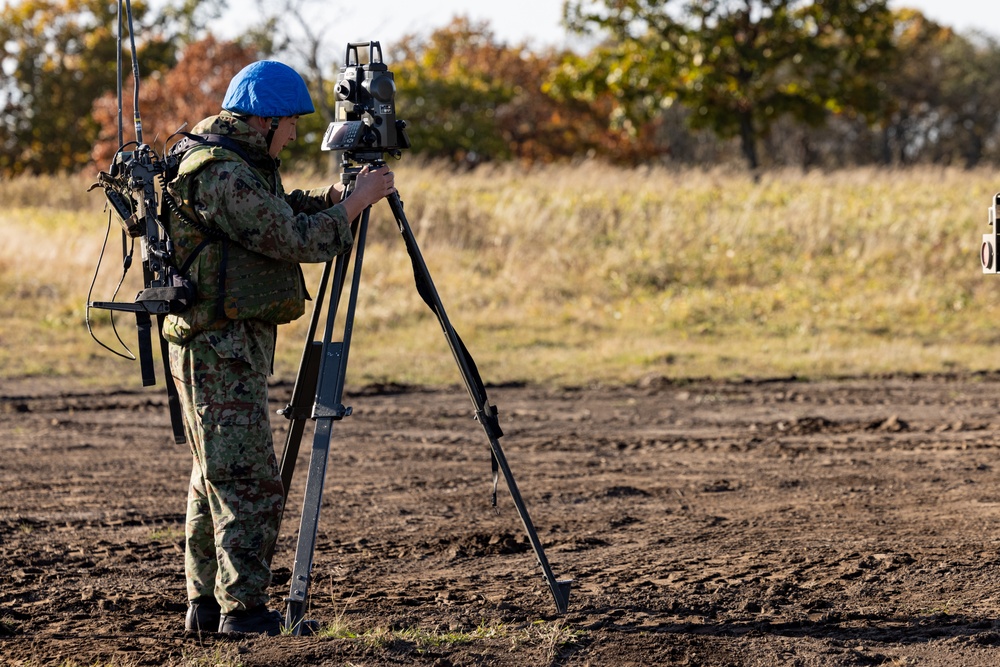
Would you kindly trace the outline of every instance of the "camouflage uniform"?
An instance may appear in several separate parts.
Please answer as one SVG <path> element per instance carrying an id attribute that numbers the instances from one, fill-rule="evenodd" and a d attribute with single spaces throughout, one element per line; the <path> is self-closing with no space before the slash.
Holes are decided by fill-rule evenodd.
<path id="1" fill-rule="evenodd" d="M 189 600 L 215 596 L 224 614 L 266 604 L 271 571 L 262 554 L 275 538 L 284 498 L 268 417 L 266 379 L 272 368 L 277 322 L 227 317 L 218 300 L 220 268 L 225 254 L 222 241 L 211 241 L 198 250 L 187 274 L 196 284 L 200 298 L 189 311 L 167 316 L 162 332 L 169 344 L 170 367 L 181 398 L 186 432 L 194 457 L 187 511 L 185 567 Z M 243 156 L 219 148 L 197 147 L 185 156 L 179 177 L 169 187 L 182 208 L 207 227 L 221 231 L 235 245 L 290 265 L 295 272 L 299 262 L 325 262 L 351 248 L 352 236 L 343 206 L 330 206 L 330 188 L 284 193 L 277 169 L 279 163 L 268 155 L 264 137 L 231 113 L 225 112 L 198 124 L 192 132 L 223 135 L 239 143 Z M 172 216 L 169 229 L 179 265 L 184 262 L 207 236 Z M 185 164 L 207 149 L 216 153 L 198 173 L 185 176 Z M 302 304 L 288 319 L 301 314 Z"/>

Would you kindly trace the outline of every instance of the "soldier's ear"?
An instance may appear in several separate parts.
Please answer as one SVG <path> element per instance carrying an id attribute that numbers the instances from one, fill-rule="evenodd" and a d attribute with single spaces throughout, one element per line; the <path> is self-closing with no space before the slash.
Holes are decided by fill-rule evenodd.
<path id="1" fill-rule="evenodd" d="M 245 116 L 244 120 L 248 125 L 262 134 L 266 134 L 270 123 L 269 120 L 259 116 L 250 116 Z"/>

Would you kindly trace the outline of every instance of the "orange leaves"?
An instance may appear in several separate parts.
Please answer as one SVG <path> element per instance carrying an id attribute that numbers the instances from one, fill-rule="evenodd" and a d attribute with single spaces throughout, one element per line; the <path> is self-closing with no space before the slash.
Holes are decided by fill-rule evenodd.
<path id="1" fill-rule="evenodd" d="M 243 67 L 257 57 L 254 50 L 233 42 L 219 41 L 210 36 L 185 46 L 175 67 L 157 76 L 151 75 L 143 77 L 140 86 L 140 111 L 143 121 L 143 137 L 147 144 L 155 139 L 162 142 L 186 123 L 188 129 L 204 117 L 218 113 L 230 79 Z M 92 157 L 100 166 L 108 166 L 119 146 L 117 134 L 117 101 L 114 92 L 108 92 L 95 101 L 92 114 L 101 127 L 99 138 L 93 149 Z M 125 82 L 123 113 L 125 121 L 125 142 L 134 138 L 129 120 L 132 116 L 133 84 L 131 80 Z"/>

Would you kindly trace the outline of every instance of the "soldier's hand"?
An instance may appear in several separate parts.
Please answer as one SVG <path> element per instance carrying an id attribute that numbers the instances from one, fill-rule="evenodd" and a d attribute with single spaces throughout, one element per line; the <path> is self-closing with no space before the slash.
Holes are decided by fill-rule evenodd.
<path id="1" fill-rule="evenodd" d="M 394 181 L 394 174 L 390 171 L 388 166 L 383 166 L 373 170 L 367 164 L 357 175 L 351 198 L 356 197 L 367 207 L 395 192 Z"/>
<path id="2" fill-rule="evenodd" d="M 341 202 L 347 215 L 347 220 L 354 220 L 368 207 L 396 191 L 394 184 L 394 176 L 387 166 L 372 170 L 367 164 L 355 177 L 354 186 L 349 196 Z"/>

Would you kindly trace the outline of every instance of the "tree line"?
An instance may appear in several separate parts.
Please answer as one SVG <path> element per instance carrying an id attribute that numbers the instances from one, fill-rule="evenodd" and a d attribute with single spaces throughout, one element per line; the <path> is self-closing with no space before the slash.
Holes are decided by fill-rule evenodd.
<path id="1" fill-rule="evenodd" d="M 458 18 L 426 35 L 410 35 L 386 47 L 385 60 L 397 79 L 397 114 L 407 120 L 413 155 L 466 165 L 515 160 L 525 165 L 596 158 L 615 164 L 708 165 L 739 162 L 751 169 L 776 166 L 837 168 L 858 165 L 948 164 L 969 167 L 1000 162 L 1000 140 L 994 106 L 1000 95 L 1000 42 L 985 33 L 960 34 L 911 9 L 889 10 L 886 0 L 565 0 L 565 29 L 590 39 L 586 51 L 530 48 L 497 40 L 489 25 Z M 134 138 L 131 126 L 133 89 L 128 27 L 119 50 L 120 7 L 102 0 L 24 0 L 6 3 L 0 11 L 0 176 L 106 168 L 121 144 Z M 220 40 L 210 29 L 225 7 L 224 0 L 174 0 L 158 8 L 134 2 L 132 22 L 141 77 L 138 97 L 146 142 L 165 142 L 176 130 L 217 112 L 229 78 L 247 63 L 265 57 L 283 58 L 306 76 L 318 111 L 299 122 L 301 140 L 289 151 L 289 160 L 301 163 L 323 159 L 315 145 L 332 116 L 338 64 L 329 54 L 343 45 L 327 45 L 304 17 L 308 0 L 289 0 L 235 40 Z M 124 134 L 120 138 L 116 64 L 120 55 L 125 75 L 122 89 Z"/>

